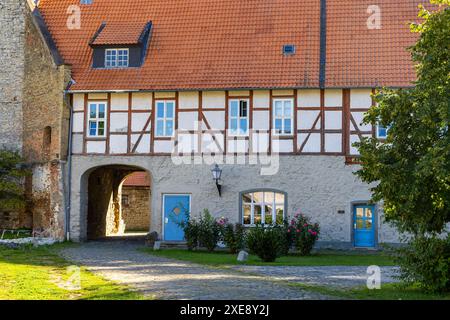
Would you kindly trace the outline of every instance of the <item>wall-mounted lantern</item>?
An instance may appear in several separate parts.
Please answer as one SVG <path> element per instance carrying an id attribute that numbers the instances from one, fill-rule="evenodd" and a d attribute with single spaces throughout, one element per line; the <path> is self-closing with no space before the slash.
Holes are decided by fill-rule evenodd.
<path id="1" fill-rule="evenodd" d="M 214 168 L 214 169 L 210 170 L 212 171 L 213 178 L 215 181 L 219 194 L 220 198 L 221 196 L 221 191 L 222 185 L 219 183 L 221 178 L 222 172 L 222 168 L 221 170 L 217 164 L 216 164 Z"/>

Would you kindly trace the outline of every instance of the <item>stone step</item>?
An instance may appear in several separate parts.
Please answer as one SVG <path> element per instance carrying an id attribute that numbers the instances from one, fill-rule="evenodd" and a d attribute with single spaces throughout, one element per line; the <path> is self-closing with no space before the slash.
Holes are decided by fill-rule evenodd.
<path id="1" fill-rule="evenodd" d="M 187 249 L 187 245 L 186 242 L 168 242 L 162 241 L 161 244 L 160 248 L 163 249 Z"/>

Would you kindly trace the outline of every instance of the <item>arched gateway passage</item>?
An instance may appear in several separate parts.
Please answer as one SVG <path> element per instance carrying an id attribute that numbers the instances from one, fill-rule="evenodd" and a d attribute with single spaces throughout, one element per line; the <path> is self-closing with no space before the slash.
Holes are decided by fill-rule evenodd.
<path id="1" fill-rule="evenodd" d="M 150 194 L 151 178 L 149 173 L 143 169 L 131 166 L 115 165 L 110 165 L 97 168 L 90 173 L 87 182 L 88 187 L 87 194 L 88 198 L 87 219 L 87 239 L 91 240 L 109 237 L 127 236 L 134 235 L 134 236 L 143 235 L 149 231 L 151 218 L 150 207 L 151 198 Z"/>

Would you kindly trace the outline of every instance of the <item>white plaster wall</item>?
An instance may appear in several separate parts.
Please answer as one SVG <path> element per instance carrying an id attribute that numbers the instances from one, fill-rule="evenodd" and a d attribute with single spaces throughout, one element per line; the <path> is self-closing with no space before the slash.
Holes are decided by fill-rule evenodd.
<path id="1" fill-rule="evenodd" d="M 298 111 L 298 116 L 297 120 L 298 124 L 298 129 L 307 130 L 313 129 L 313 125 L 315 121 L 320 113 L 320 111 L 316 110 L 301 110 L 303 111 Z M 321 128 L 321 124 L 320 119 L 316 124 L 315 129 L 319 129 Z"/>
<path id="2" fill-rule="evenodd" d="M 248 90 L 233 90 L 228 92 L 230 98 L 231 97 L 246 97 L 250 96 L 250 91 Z"/>
<path id="3" fill-rule="evenodd" d="M 106 100 L 108 96 L 108 94 L 106 93 L 89 93 L 88 95 L 88 99 L 104 99 Z"/>
<path id="4" fill-rule="evenodd" d="M 253 129 L 256 130 L 269 130 L 270 128 L 270 112 L 268 111 L 254 111 L 253 114 Z"/>
<path id="5" fill-rule="evenodd" d="M 298 90 L 298 106 L 301 107 L 320 107 L 320 90 L 312 89 L 308 89 L 306 90 Z"/>
<path id="6" fill-rule="evenodd" d="M 211 153 L 219 153 L 222 149 L 222 153 L 224 149 L 224 135 L 219 133 L 215 134 L 205 133 L 202 136 L 202 152 Z M 213 137 L 215 137 L 215 141 L 214 142 Z"/>
<path id="7" fill-rule="evenodd" d="M 313 153 L 317 153 L 321 151 L 321 135 L 318 133 L 312 133 L 304 147 L 302 152 L 308 153 L 313 152 Z M 298 148 L 300 148 L 306 139 L 308 135 L 307 133 L 303 133 L 298 135 Z"/>
<path id="8" fill-rule="evenodd" d="M 342 152 L 342 135 L 340 134 L 325 134 L 325 152 Z"/>
<path id="9" fill-rule="evenodd" d="M 83 151 L 83 143 L 84 139 L 82 134 L 73 134 L 72 137 L 73 137 L 72 144 L 72 152 L 75 153 L 82 153 Z"/>
<path id="10" fill-rule="evenodd" d="M 152 104 L 152 94 L 150 93 L 132 93 L 132 110 L 151 110 Z"/>
<path id="11" fill-rule="evenodd" d="M 79 112 L 77 113 L 73 113 L 73 125 L 72 132 L 77 133 L 83 133 L 84 129 L 84 113 Z"/>
<path id="12" fill-rule="evenodd" d="M 192 130 L 197 129 L 198 125 L 199 127 L 198 120 L 198 112 L 179 112 L 178 115 L 178 128 L 181 130 Z"/>
<path id="13" fill-rule="evenodd" d="M 371 92 L 373 92 L 369 89 L 351 89 L 350 92 L 350 104 L 351 108 L 370 108 L 372 104 Z"/>
<path id="14" fill-rule="evenodd" d="M 127 132 L 128 128 L 128 113 L 111 113 L 110 116 L 110 131 L 113 132 Z"/>
<path id="15" fill-rule="evenodd" d="M 294 90 L 273 90 L 272 92 L 273 96 L 287 96 L 294 95 Z"/>
<path id="16" fill-rule="evenodd" d="M 253 96 L 253 100 L 254 108 L 269 108 L 270 106 L 270 91 L 266 90 L 255 90 Z"/>
<path id="17" fill-rule="evenodd" d="M 338 89 L 328 89 L 330 90 L 325 90 L 325 107 L 342 107 L 343 103 L 343 95 L 342 90 Z"/>
<path id="18" fill-rule="evenodd" d="M 157 153 L 172 153 L 174 149 L 174 143 L 171 141 L 161 141 L 155 140 L 154 143 L 154 152 Z"/>
<path id="19" fill-rule="evenodd" d="M 150 153 L 150 142 L 151 138 L 150 134 L 144 134 L 141 139 L 137 148 L 136 147 L 136 152 L 137 154 L 141 153 L 142 154 L 146 154 Z M 140 136 L 139 134 L 132 134 L 131 137 L 131 150 L 133 149 L 138 140 Z"/>
<path id="20" fill-rule="evenodd" d="M 132 116 L 132 124 L 131 124 L 133 133 L 134 132 L 139 132 L 143 131 L 148 120 L 150 116 L 150 113 L 133 113 Z M 146 131 L 150 131 L 151 129 L 151 122 L 149 122 Z"/>
<path id="21" fill-rule="evenodd" d="M 198 150 L 198 135 L 192 134 L 179 134 L 178 137 L 178 143 L 177 147 L 176 154 L 190 154 L 193 152 L 197 152 Z"/>
<path id="22" fill-rule="evenodd" d="M 225 92 L 221 91 L 204 91 L 203 94 L 202 103 L 203 101 L 203 109 L 214 108 L 225 108 Z"/>
<path id="23" fill-rule="evenodd" d="M 174 98 L 176 97 L 176 93 L 174 92 L 155 92 L 155 99 L 164 98 Z"/>
<path id="24" fill-rule="evenodd" d="M 203 113 L 205 117 L 212 129 L 220 130 L 224 130 L 225 128 L 225 111 L 203 111 Z M 203 127 L 206 129 L 206 126 Z"/>
<path id="25" fill-rule="evenodd" d="M 342 111 L 325 111 L 325 129 L 335 130 L 341 130 L 342 128 L 342 120 L 343 122 L 342 115 Z"/>
<path id="26" fill-rule="evenodd" d="M 84 111 L 84 94 L 73 94 L 73 105 L 72 107 L 74 111 Z"/>
<path id="27" fill-rule="evenodd" d="M 104 141 L 87 141 L 86 145 L 86 149 L 87 153 L 100 154 L 104 154 L 106 151 L 106 142 Z"/>
<path id="28" fill-rule="evenodd" d="M 128 93 L 112 93 L 111 96 L 111 110 L 119 110 L 128 111 L 129 97 Z"/>
<path id="29" fill-rule="evenodd" d="M 111 135 L 110 138 L 110 153 L 115 154 L 126 154 L 127 152 L 128 140 L 128 136 L 126 135 Z"/>
<path id="30" fill-rule="evenodd" d="M 351 244 L 352 224 L 352 202 L 370 200 L 369 186 L 361 182 L 354 174 L 358 166 L 346 166 L 344 157 L 324 156 L 280 156 L 279 172 L 272 176 L 260 176 L 260 165 L 222 165 L 223 190 L 222 197 L 219 196 L 211 176 L 212 165 L 196 165 L 192 164 L 174 165 L 170 157 L 74 156 L 73 161 L 71 231 L 73 239 L 80 240 L 85 229 L 86 185 L 81 182 L 86 180 L 86 176 L 82 179 L 83 174 L 92 168 L 104 165 L 131 165 L 140 167 L 150 171 L 152 178 L 152 224 L 152 230 L 161 234 L 162 226 L 162 194 L 167 193 L 184 193 L 192 195 L 192 216 L 197 216 L 204 208 L 208 208 L 215 217 L 225 216 L 232 222 L 239 222 L 239 192 L 257 188 L 271 188 L 287 192 L 288 199 L 287 215 L 292 216 L 298 209 L 322 227 L 320 241 L 328 241 Z M 398 242 L 397 235 L 385 223 L 379 229 L 379 240 L 383 242 Z M 346 214 L 338 214 L 337 210 L 344 210 Z"/>
<path id="31" fill-rule="evenodd" d="M 272 152 L 279 153 L 293 152 L 293 140 L 277 140 L 275 137 L 272 142 Z"/>
<path id="32" fill-rule="evenodd" d="M 199 107 L 199 92 L 195 91 L 191 92 L 180 92 L 179 95 L 179 108 L 182 109 L 198 109 Z"/>
<path id="33" fill-rule="evenodd" d="M 268 152 L 269 148 L 269 134 L 267 133 L 257 133 L 259 134 L 254 133 L 253 135 L 252 133 L 252 150 L 250 150 L 254 153 L 261 153 L 265 154 Z"/>
<path id="34" fill-rule="evenodd" d="M 372 126 L 369 124 L 364 125 L 362 124 L 365 114 L 364 112 L 351 112 L 352 115 L 358 127 L 361 131 L 370 131 L 372 130 Z M 355 130 L 353 123 L 350 123 L 351 130 Z"/>

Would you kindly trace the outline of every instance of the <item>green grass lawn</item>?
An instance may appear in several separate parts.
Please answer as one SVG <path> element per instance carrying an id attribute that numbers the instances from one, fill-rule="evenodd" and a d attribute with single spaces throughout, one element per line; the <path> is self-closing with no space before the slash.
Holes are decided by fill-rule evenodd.
<path id="1" fill-rule="evenodd" d="M 75 300 L 79 299 L 98 300 L 129 300 L 144 299 L 142 295 L 131 291 L 125 287 L 106 280 L 82 268 L 80 272 L 81 285 L 79 290 L 66 290 L 67 281 L 74 274 L 67 271 L 67 267 L 71 264 L 56 254 L 56 250 L 65 244 L 48 247 L 35 248 L 29 247 L 13 250 L 0 246 L 0 300 Z"/>
<path id="2" fill-rule="evenodd" d="M 143 249 L 147 252 L 153 255 L 165 257 L 202 264 L 215 266 L 244 264 L 249 265 L 291 266 L 368 266 L 372 265 L 385 266 L 392 266 L 394 263 L 391 258 L 384 254 L 377 252 L 349 252 L 321 251 L 310 256 L 303 257 L 295 255 L 291 255 L 278 258 L 274 263 L 266 263 L 262 261 L 256 256 L 250 255 L 248 261 L 242 263 L 237 261 L 237 256 L 222 251 L 210 253 L 203 251 L 191 251 L 175 249 L 168 250 L 154 251 L 151 249 Z"/>

